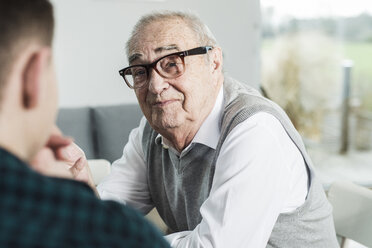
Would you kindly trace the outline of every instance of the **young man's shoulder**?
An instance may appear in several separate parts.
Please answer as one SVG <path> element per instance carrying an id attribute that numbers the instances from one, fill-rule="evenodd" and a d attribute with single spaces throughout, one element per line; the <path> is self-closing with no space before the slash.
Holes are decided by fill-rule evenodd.
<path id="1" fill-rule="evenodd" d="M 169 247 L 166 242 L 155 228 L 145 221 L 143 217 L 131 208 L 112 201 L 102 201 L 98 199 L 88 185 L 73 180 L 45 177 L 33 171 L 26 165 L 19 161 L 10 159 L 9 161 L 0 160 L 0 177 L 5 180 L 0 180 L 0 191 L 3 198 L 0 204 L 0 247 L 27 247 L 31 246 L 44 247 L 152 247 Z"/>

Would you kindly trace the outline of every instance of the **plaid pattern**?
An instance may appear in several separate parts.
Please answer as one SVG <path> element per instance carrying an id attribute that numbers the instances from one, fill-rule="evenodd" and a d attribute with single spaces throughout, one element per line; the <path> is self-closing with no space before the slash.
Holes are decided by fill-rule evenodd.
<path id="1" fill-rule="evenodd" d="M 0 247 L 46 247 L 50 248 L 57 247 L 65 248 L 76 247 L 147 247 L 151 248 L 170 247 L 158 231 L 148 223 L 136 212 L 130 208 L 111 201 L 101 201 L 97 199 L 91 189 L 85 184 L 70 180 L 45 177 L 35 172 L 26 164 L 6 151 L 0 148 L 0 190 L 1 194 L 0 205 Z"/>

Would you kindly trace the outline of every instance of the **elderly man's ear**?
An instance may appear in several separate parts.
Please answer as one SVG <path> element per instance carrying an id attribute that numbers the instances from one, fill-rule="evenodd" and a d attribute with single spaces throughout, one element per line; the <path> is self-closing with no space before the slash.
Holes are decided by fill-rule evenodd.
<path id="1" fill-rule="evenodd" d="M 211 69 L 213 73 L 217 73 L 217 74 L 221 73 L 222 69 L 223 62 L 222 51 L 220 47 L 214 47 L 211 52 Z"/>
<path id="2" fill-rule="evenodd" d="M 28 55 L 25 60 L 24 67 L 22 75 L 22 99 L 23 107 L 27 109 L 31 109 L 38 105 L 40 95 L 41 87 L 45 87 L 43 84 L 45 80 L 45 76 L 48 72 L 50 65 L 51 48 L 40 48 L 35 50 Z"/>

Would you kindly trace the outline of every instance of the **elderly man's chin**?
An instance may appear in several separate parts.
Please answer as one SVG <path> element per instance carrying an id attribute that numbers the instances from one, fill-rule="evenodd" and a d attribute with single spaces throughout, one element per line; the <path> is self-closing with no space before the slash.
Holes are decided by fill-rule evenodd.
<path id="1" fill-rule="evenodd" d="M 151 120 L 149 120 L 150 124 L 155 130 L 159 132 L 168 130 L 169 129 L 173 129 L 181 126 L 184 122 L 183 120 L 184 120 L 183 116 L 184 112 L 182 110 L 172 109 L 169 109 L 165 110 L 161 110 L 153 111 L 151 114 Z"/>

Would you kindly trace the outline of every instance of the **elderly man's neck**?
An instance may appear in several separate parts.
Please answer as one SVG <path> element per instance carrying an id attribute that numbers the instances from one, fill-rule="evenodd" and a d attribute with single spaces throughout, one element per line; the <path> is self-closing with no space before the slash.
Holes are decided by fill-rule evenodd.
<path id="1" fill-rule="evenodd" d="M 160 132 L 161 135 L 166 139 L 165 144 L 171 146 L 179 152 L 181 153 L 187 146 L 191 143 L 199 129 L 202 123 L 195 125 L 168 129 L 167 132 Z"/>

